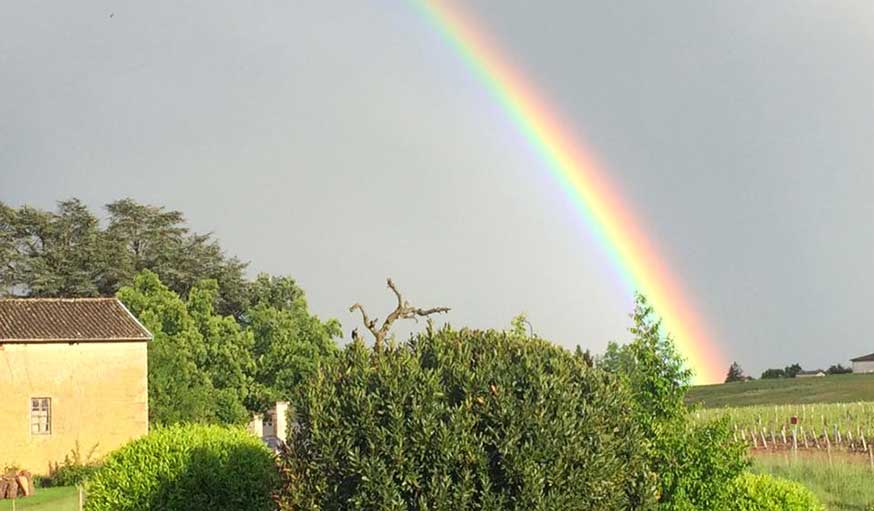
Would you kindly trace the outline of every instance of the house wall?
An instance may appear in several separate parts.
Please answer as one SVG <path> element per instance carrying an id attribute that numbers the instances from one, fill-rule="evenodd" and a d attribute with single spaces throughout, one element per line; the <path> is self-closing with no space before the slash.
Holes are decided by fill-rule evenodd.
<path id="1" fill-rule="evenodd" d="M 78 443 L 80 451 L 84 456 L 96 445 L 95 457 L 99 457 L 148 432 L 147 347 L 145 342 L 86 342 L 74 344 L 59 343 L 47 344 L 0 344 L 0 465 L 15 464 L 38 474 L 47 474 L 50 462 L 62 461 Z M 31 435 L 30 400 L 34 397 L 51 397 L 51 435 Z"/>
<path id="2" fill-rule="evenodd" d="M 852 365 L 853 373 L 865 373 L 874 372 L 874 361 L 863 361 L 861 362 L 853 362 Z"/>

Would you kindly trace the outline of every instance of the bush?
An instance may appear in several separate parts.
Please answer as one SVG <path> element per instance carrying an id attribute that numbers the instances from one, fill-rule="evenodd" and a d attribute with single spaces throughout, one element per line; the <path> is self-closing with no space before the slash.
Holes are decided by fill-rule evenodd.
<path id="1" fill-rule="evenodd" d="M 85 509 L 90 511 L 160 510 L 165 511 L 184 510 L 188 511 L 257 510 L 275 509 L 272 499 L 278 480 L 274 457 L 261 441 L 242 429 L 199 425 L 177 425 L 155 430 L 148 435 L 130 443 L 110 455 L 102 466 L 86 483 L 87 499 Z"/>
<path id="2" fill-rule="evenodd" d="M 732 483 L 749 465 L 746 455 L 746 446 L 734 440 L 727 421 L 723 419 L 712 423 L 695 424 L 687 420 L 677 427 L 660 447 L 661 451 L 657 453 L 654 463 L 658 470 L 660 485 L 660 509 L 664 511 L 708 510 L 732 510 Z"/>
<path id="3" fill-rule="evenodd" d="M 824 507 L 814 494 L 808 489 L 799 483 L 765 474 L 758 475 L 746 473 L 735 480 L 732 492 L 732 502 L 731 509 L 737 511 L 824 511 Z"/>
<path id="4" fill-rule="evenodd" d="M 81 484 L 97 471 L 100 465 L 99 461 L 92 459 L 94 453 L 99 445 L 95 444 L 86 455 L 82 455 L 78 441 L 69 454 L 65 455 L 63 462 L 49 465 L 49 473 L 47 476 L 35 478 L 35 484 L 40 487 L 69 486 L 77 486 Z"/>
<path id="5" fill-rule="evenodd" d="M 528 510 L 631 509 L 630 495 L 654 494 L 654 479 L 646 470 L 640 452 L 641 436 L 631 416 L 628 390 L 617 379 L 547 341 L 501 332 L 442 329 L 436 332 L 431 329 L 401 345 L 391 345 L 375 352 L 358 341 L 347 346 L 340 356 L 325 363 L 295 399 L 297 427 L 292 430 L 288 451 L 282 455 L 283 467 L 289 478 L 281 503 L 290 510 L 378 509 L 383 510 L 428 509 Z"/>
<path id="6" fill-rule="evenodd" d="M 633 341 L 623 346 L 611 342 L 598 366 L 617 375 L 630 390 L 632 398 L 632 414 L 647 440 L 644 453 L 648 466 L 658 476 L 658 495 L 659 509 L 664 511 L 717 510 L 725 506 L 732 483 L 748 465 L 745 447 L 733 438 L 727 424 L 723 422 L 694 426 L 684 400 L 692 376 L 670 337 L 662 335 L 660 321 L 656 317 L 655 312 L 643 296 L 638 294 L 634 311 L 631 316 L 633 324 L 629 331 L 634 337 Z"/>

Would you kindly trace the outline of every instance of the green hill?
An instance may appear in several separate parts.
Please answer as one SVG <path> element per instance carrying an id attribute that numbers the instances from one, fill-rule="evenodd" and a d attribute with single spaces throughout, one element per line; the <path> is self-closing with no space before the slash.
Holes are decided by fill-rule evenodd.
<path id="1" fill-rule="evenodd" d="M 841 402 L 874 401 L 874 374 L 849 374 L 820 377 L 775 379 L 697 386 L 691 388 L 686 397 L 687 404 L 701 404 L 705 407 L 742 406 L 772 404 L 830 403 Z"/>

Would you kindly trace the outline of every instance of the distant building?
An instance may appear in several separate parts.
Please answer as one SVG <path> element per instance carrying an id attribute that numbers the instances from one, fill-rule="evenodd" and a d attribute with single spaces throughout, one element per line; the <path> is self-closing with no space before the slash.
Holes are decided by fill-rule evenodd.
<path id="1" fill-rule="evenodd" d="M 862 356 L 851 359 L 852 365 L 852 373 L 870 373 L 874 372 L 874 353 Z"/>
<path id="2" fill-rule="evenodd" d="M 147 344 L 152 336 L 116 298 L 87 298 L 83 299 L 0 299 L 0 466 L 14 464 L 38 474 L 48 473 L 50 463 L 61 462 L 77 445 L 84 456 L 96 446 L 95 455 L 101 456 L 148 432 Z"/>
<path id="3" fill-rule="evenodd" d="M 826 372 L 820 369 L 816 369 L 818 370 L 800 371 L 795 376 L 799 378 L 814 377 L 824 377 L 828 374 Z"/>
<path id="4" fill-rule="evenodd" d="M 260 438 L 273 450 L 277 450 L 280 445 L 284 443 L 288 433 L 287 419 L 288 415 L 289 403 L 284 401 L 275 402 L 274 406 L 263 414 L 255 414 L 249 424 L 248 429 L 256 436 Z"/>

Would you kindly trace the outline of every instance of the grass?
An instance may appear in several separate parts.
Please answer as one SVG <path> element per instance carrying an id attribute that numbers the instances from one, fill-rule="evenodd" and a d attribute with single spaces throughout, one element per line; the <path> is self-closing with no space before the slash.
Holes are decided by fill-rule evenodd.
<path id="1" fill-rule="evenodd" d="M 825 455 L 811 453 L 794 455 L 786 453 L 754 456 L 753 471 L 759 473 L 766 473 L 796 481 L 811 489 L 820 499 L 829 511 L 866 511 L 874 509 L 874 487 L 871 483 L 874 476 L 865 456 L 832 455 L 831 463 Z"/>
<path id="2" fill-rule="evenodd" d="M 73 487 L 56 487 L 52 488 L 37 488 L 35 495 L 19 499 L 15 502 L 16 506 L 16 511 L 76 511 L 78 503 L 78 495 L 77 488 Z M 0 511 L 7 511 L 12 510 L 12 501 L 8 500 L 0 500 Z"/>
<path id="3" fill-rule="evenodd" d="M 762 405 L 822 403 L 842 403 L 866 401 L 874 401 L 874 374 L 848 374 L 822 377 L 775 379 L 700 386 L 692 387 L 686 397 L 687 404 L 700 404 L 707 408 L 714 407 Z"/>

